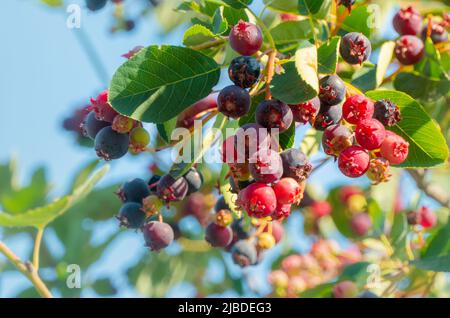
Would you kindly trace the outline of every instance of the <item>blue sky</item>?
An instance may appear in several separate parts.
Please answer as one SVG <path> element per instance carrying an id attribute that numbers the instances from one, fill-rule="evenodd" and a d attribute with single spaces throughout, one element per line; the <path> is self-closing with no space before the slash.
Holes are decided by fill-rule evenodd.
<path id="1" fill-rule="evenodd" d="M 37 165 L 46 165 L 51 182 L 56 185 L 55 194 L 62 193 L 78 168 L 94 157 L 93 150 L 77 147 L 72 136 L 61 129 L 61 121 L 77 107 L 87 102 L 89 98 L 107 87 L 94 70 L 75 33 L 79 31 L 65 27 L 67 14 L 63 11 L 46 8 L 36 0 L 3 0 L 0 12 L 2 46 L 0 52 L 0 163 L 8 160 L 13 154 L 19 161 L 20 174 L 22 181 Z M 82 31 L 88 34 L 94 49 L 99 55 L 108 75 L 112 76 L 115 70 L 124 60 L 121 55 L 137 45 L 144 45 L 164 43 L 173 44 L 180 42 L 183 27 L 169 37 L 161 36 L 159 28 L 151 18 L 139 24 L 133 33 L 112 35 L 108 31 L 111 24 L 111 5 L 106 9 L 94 14 L 83 10 L 81 21 Z M 130 234 L 117 243 L 99 264 L 96 273 L 112 267 L 108 266 L 121 258 L 121 264 L 117 264 L 117 270 L 133 261 L 136 257 L 126 248 L 132 244 L 142 244 L 134 235 Z M 128 157 L 113 164 L 112 171 L 103 182 L 123 181 L 141 174 L 148 164 L 148 157 L 133 159 Z M 311 183 L 329 187 L 344 183 L 368 184 L 366 179 L 351 180 L 342 176 L 331 162 L 312 178 Z M 0 284 L 0 297 L 12 295 L 14 291 L 23 287 L 26 282 L 17 275 L 13 275 Z M 11 246 L 21 255 L 25 254 L 29 242 L 20 240 Z M 291 226 L 297 238 L 302 237 L 298 232 L 299 220 L 295 219 Z M 122 296 L 134 295 L 132 291 L 124 290 Z"/>

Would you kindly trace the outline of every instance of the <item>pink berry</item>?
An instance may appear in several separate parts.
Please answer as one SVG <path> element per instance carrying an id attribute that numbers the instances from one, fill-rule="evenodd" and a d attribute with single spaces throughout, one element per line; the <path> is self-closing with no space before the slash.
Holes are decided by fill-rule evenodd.
<path id="1" fill-rule="evenodd" d="M 205 234 L 205 240 L 213 246 L 216 247 L 225 247 L 231 243 L 233 236 L 233 235 L 232 231 L 230 227 L 224 227 L 220 226 L 215 223 L 211 223 L 207 226 Z"/>
<path id="2" fill-rule="evenodd" d="M 401 35 L 417 35 L 422 27 L 422 21 L 423 19 L 419 12 L 410 6 L 411 7 L 404 8 L 397 12 L 397 13 L 394 17 L 393 21 L 394 29 Z"/>
<path id="3" fill-rule="evenodd" d="M 407 142 L 400 136 L 390 132 L 385 139 L 381 145 L 380 150 L 382 157 L 388 160 L 393 165 L 402 163 L 406 160 L 408 155 L 409 143 Z"/>
<path id="4" fill-rule="evenodd" d="M 428 207 L 424 206 L 420 208 L 419 213 L 420 224 L 425 228 L 429 228 L 433 227 L 436 223 L 437 221 L 437 217 L 435 213 L 431 211 Z"/>
<path id="5" fill-rule="evenodd" d="M 252 217 L 262 218 L 271 215 L 275 210 L 277 205 L 277 201 L 275 193 L 271 187 L 265 184 L 256 182 L 250 185 L 242 191 L 240 200 L 248 214 Z"/>
<path id="6" fill-rule="evenodd" d="M 282 240 L 284 233 L 284 228 L 281 222 L 279 221 L 273 221 L 271 222 L 272 230 L 272 234 L 275 239 L 276 244 L 277 244 Z M 264 232 L 269 232 L 269 227 L 268 225 L 264 228 Z"/>
<path id="7" fill-rule="evenodd" d="M 368 119 L 360 122 L 356 127 L 355 132 L 355 136 L 358 143 L 364 148 L 368 150 L 373 150 L 379 148 L 386 137 L 386 134 L 384 126 L 378 120 L 374 119 Z"/>
<path id="8" fill-rule="evenodd" d="M 394 51 L 397 58 L 401 64 L 406 65 L 412 65 L 418 63 L 422 58 L 424 54 L 424 45 L 422 41 L 418 37 L 411 35 L 405 35 L 396 41 L 396 45 Z"/>
<path id="9" fill-rule="evenodd" d="M 291 204 L 298 203 L 302 199 L 303 195 L 303 188 L 297 181 L 292 178 L 283 178 L 272 186 L 276 195 L 278 204 Z"/>
<path id="10" fill-rule="evenodd" d="M 336 124 L 326 128 L 322 137 L 322 145 L 326 154 L 334 156 L 339 156 L 340 152 L 346 148 L 351 146 L 354 141 L 353 133 L 345 126 L 340 124 Z"/>
<path id="11" fill-rule="evenodd" d="M 354 216 L 351 220 L 351 228 L 354 233 L 359 236 L 363 236 L 367 234 L 369 230 L 372 226 L 372 222 L 370 217 L 368 214 L 364 213 L 359 213 Z"/>
<path id="12" fill-rule="evenodd" d="M 229 37 L 230 45 L 235 51 L 242 55 L 249 56 L 254 54 L 261 48 L 262 42 L 262 34 L 259 28 L 254 24 L 240 20 L 231 30 Z"/>
<path id="13" fill-rule="evenodd" d="M 347 99 L 343 105 L 343 118 L 349 123 L 353 124 L 357 124 L 363 120 L 369 119 L 373 116 L 374 110 L 374 103 L 368 98 L 362 95 L 353 95 Z"/>
<path id="14" fill-rule="evenodd" d="M 348 177 L 354 178 L 362 176 L 368 169 L 370 160 L 370 157 L 367 151 L 363 148 L 355 145 L 347 148 L 342 151 L 338 159 L 338 166 L 342 173 Z"/>

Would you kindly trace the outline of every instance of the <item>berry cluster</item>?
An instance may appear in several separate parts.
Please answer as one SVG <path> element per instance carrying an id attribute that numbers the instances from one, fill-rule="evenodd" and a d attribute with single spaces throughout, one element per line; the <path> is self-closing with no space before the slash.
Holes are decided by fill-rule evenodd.
<path id="1" fill-rule="evenodd" d="M 269 281 L 273 287 L 273 295 L 279 297 L 298 297 L 299 293 L 327 282 L 335 278 L 345 266 L 362 260 L 362 255 L 360 250 L 355 246 L 351 246 L 345 250 L 341 250 L 335 241 L 320 239 L 313 243 L 309 252 L 304 254 L 293 254 L 286 257 L 281 261 L 281 269 L 273 271 L 269 274 Z"/>
<path id="2" fill-rule="evenodd" d="M 440 23 L 430 20 L 428 24 L 423 25 L 423 18 L 418 11 L 411 7 L 401 9 L 394 17 L 393 22 L 394 28 L 401 37 L 396 41 L 395 54 L 399 62 L 404 65 L 410 65 L 418 63 L 424 55 L 424 45 L 423 41 L 429 36 L 434 44 L 436 44 L 448 41 L 448 33 L 446 29 L 448 26 L 445 21 Z"/>
<path id="3" fill-rule="evenodd" d="M 91 99 L 91 105 L 87 108 L 90 110 L 84 118 L 80 126 L 84 135 L 94 140 L 94 145 L 97 155 L 104 160 L 109 160 L 121 158 L 129 151 L 134 153 L 138 153 L 144 151 L 150 141 L 150 137 L 147 131 L 143 128 L 141 123 L 118 113 L 114 110 L 108 102 L 108 92 L 104 91 L 98 95 L 96 99 Z"/>
<path id="4" fill-rule="evenodd" d="M 121 188 L 116 192 L 123 204 L 117 217 L 121 226 L 131 229 L 142 230 L 146 245 L 151 251 L 157 251 L 168 246 L 173 240 L 175 236 L 173 228 L 167 223 L 163 222 L 162 211 L 163 205 L 171 202 L 183 200 L 187 196 L 191 199 L 190 212 L 193 214 L 204 207 L 198 207 L 199 198 L 194 196 L 203 194 L 196 192 L 201 188 L 203 181 L 203 177 L 196 168 L 192 168 L 183 176 L 179 178 L 174 178 L 169 174 L 162 176 L 155 175 L 147 182 L 138 178 L 123 184 Z M 200 217 L 198 214 L 194 216 Z"/>

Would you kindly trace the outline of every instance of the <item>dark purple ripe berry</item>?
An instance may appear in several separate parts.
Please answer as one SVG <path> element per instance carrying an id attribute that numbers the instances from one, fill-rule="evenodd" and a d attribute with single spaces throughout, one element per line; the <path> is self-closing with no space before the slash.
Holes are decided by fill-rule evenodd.
<path id="1" fill-rule="evenodd" d="M 322 105 L 319 113 L 316 118 L 314 122 L 312 123 L 314 128 L 321 131 L 325 130 L 326 128 L 332 125 L 339 123 L 342 117 L 342 109 L 341 105 L 337 105 L 331 106 Z"/>
<path id="2" fill-rule="evenodd" d="M 137 178 L 123 184 L 121 188 L 116 193 L 123 202 L 135 202 L 141 204 L 143 199 L 150 195 L 150 190 L 148 184 L 142 179 Z"/>
<path id="3" fill-rule="evenodd" d="M 233 236 L 233 235 L 232 231 L 230 227 L 224 227 L 220 226 L 215 223 L 210 223 L 207 227 L 205 233 L 205 240 L 210 244 L 215 247 L 225 247 L 231 243 Z"/>
<path id="4" fill-rule="evenodd" d="M 401 114 L 399 109 L 397 105 L 392 102 L 393 101 L 386 99 L 377 101 L 374 105 L 374 113 L 373 117 L 379 121 L 386 126 L 392 126 L 398 123 L 401 119 Z"/>
<path id="5" fill-rule="evenodd" d="M 344 101 L 346 93 L 346 89 L 344 84 L 342 80 L 336 75 L 330 75 L 322 78 L 319 83 L 319 97 L 322 106 L 331 106 L 339 104 Z"/>
<path id="6" fill-rule="evenodd" d="M 247 240 L 241 240 L 236 242 L 231 250 L 233 262 L 241 267 L 245 267 L 256 264 L 258 259 L 257 258 L 257 251 L 255 245 Z"/>
<path id="7" fill-rule="evenodd" d="M 86 0 L 86 5 L 88 9 L 92 11 L 96 11 L 101 9 L 106 5 L 107 1 L 108 0 Z"/>
<path id="8" fill-rule="evenodd" d="M 162 177 L 158 175 L 154 175 L 149 179 L 148 183 L 148 187 L 151 193 L 152 194 L 156 194 L 157 190 L 157 186 L 159 181 L 161 178 Z"/>
<path id="9" fill-rule="evenodd" d="M 187 194 L 188 190 L 188 184 L 186 180 L 182 177 L 175 180 L 170 174 L 166 174 L 168 175 L 163 176 L 158 183 L 157 188 L 157 194 L 160 199 L 166 202 L 177 201 L 182 201 Z"/>
<path id="10" fill-rule="evenodd" d="M 289 106 L 281 101 L 272 99 L 273 100 L 265 100 L 261 102 L 258 106 L 256 110 L 255 118 L 257 123 L 264 127 L 268 129 L 278 128 L 280 133 L 285 131 L 289 128 L 293 121 L 293 115 L 291 110 Z"/>
<path id="11" fill-rule="evenodd" d="M 342 39 L 340 45 L 340 53 L 343 59 L 348 63 L 353 65 L 356 64 L 361 64 L 365 61 L 369 59 L 371 52 L 371 44 L 368 38 L 361 33 L 356 32 L 352 32 L 346 34 Z"/>
<path id="12" fill-rule="evenodd" d="M 254 54 L 261 48 L 262 42 L 262 34 L 259 28 L 254 24 L 240 20 L 231 30 L 229 36 L 229 42 L 231 47 L 237 52 L 242 55 L 249 56 Z"/>
<path id="13" fill-rule="evenodd" d="M 129 138 L 127 134 L 122 134 L 117 132 L 113 130 L 111 126 L 108 126 L 101 129 L 98 133 L 95 138 L 95 149 L 98 157 L 108 160 L 117 159 L 123 157 L 127 153 L 129 145 Z"/>
<path id="14" fill-rule="evenodd" d="M 280 180 L 283 174 L 283 165 L 281 157 L 278 152 L 274 151 L 270 149 L 264 149 L 266 150 L 261 150 L 253 155 L 250 159 L 249 169 L 252 176 L 256 182 L 267 183 L 272 183 L 276 181 Z"/>
<path id="15" fill-rule="evenodd" d="M 280 154 L 282 160 L 283 168 L 283 178 L 290 177 L 294 179 L 299 182 L 305 181 L 309 176 L 312 170 L 312 166 L 309 161 L 307 156 L 301 151 L 295 148 L 291 148 L 284 151 Z"/>
<path id="16" fill-rule="evenodd" d="M 121 208 L 117 217 L 120 222 L 120 226 L 122 226 L 131 229 L 137 229 L 141 228 L 144 224 L 146 216 L 142 209 L 142 205 L 138 203 L 134 202 L 126 202 Z"/>
<path id="17" fill-rule="evenodd" d="M 437 23 L 432 23 L 430 37 L 433 43 L 436 44 L 448 41 L 448 33 L 445 28 L 441 25 Z M 427 36 L 428 26 L 425 26 L 422 31 L 421 36 L 423 40 L 424 42 Z"/>
<path id="18" fill-rule="evenodd" d="M 203 183 L 203 177 L 199 171 L 193 167 L 191 168 L 190 168 L 188 172 L 183 176 L 186 181 L 188 185 L 188 195 L 199 191 Z"/>
<path id="19" fill-rule="evenodd" d="M 248 92 L 244 89 L 238 86 L 234 85 L 230 85 L 222 89 L 218 96 L 218 110 L 225 115 L 232 118 L 238 118 L 243 116 L 249 112 L 251 102 L 251 98 Z"/>
<path id="20" fill-rule="evenodd" d="M 397 59 L 404 65 L 412 65 L 418 63 L 422 58 L 424 54 L 424 45 L 421 39 L 415 36 L 410 35 L 406 35 L 399 38 L 396 42 L 395 50 L 394 51 Z"/>
<path id="21" fill-rule="evenodd" d="M 170 245 L 174 238 L 174 232 L 170 225 L 166 223 L 155 221 L 153 221 L 146 224 L 142 229 L 145 241 L 146 247 L 153 251 L 157 251 Z"/>
<path id="22" fill-rule="evenodd" d="M 261 66 L 259 62 L 255 58 L 248 56 L 239 56 L 232 60 L 228 69 L 229 78 L 234 84 L 242 88 L 248 88 L 255 84 L 259 78 L 261 70 Z"/>
<path id="23" fill-rule="evenodd" d="M 96 117 L 95 112 L 91 111 L 85 118 L 81 125 L 82 131 L 84 135 L 94 140 L 98 132 L 103 128 L 109 126 L 111 126 L 111 123 L 105 121 L 99 120 Z"/>
<path id="24" fill-rule="evenodd" d="M 423 19 L 419 12 L 410 6 L 411 7 L 404 8 L 398 11 L 393 20 L 393 25 L 395 30 L 401 35 L 417 35 L 422 27 L 422 23 Z"/>

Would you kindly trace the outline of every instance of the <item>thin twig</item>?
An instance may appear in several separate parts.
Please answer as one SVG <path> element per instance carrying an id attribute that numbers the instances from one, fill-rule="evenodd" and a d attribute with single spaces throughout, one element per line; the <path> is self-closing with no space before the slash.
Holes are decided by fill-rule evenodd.
<path id="1" fill-rule="evenodd" d="M 44 230 L 43 228 L 39 228 L 37 232 L 34 244 L 33 255 L 33 265 L 36 271 L 40 270 L 39 269 L 39 260 L 40 248 L 43 236 Z"/>
<path id="2" fill-rule="evenodd" d="M 226 38 L 220 38 L 218 39 L 200 44 L 195 46 L 191 46 L 190 48 L 194 50 L 201 50 L 218 46 L 226 42 Z"/>
<path id="3" fill-rule="evenodd" d="M 422 170 L 416 170 L 408 169 L 406 170 L 416 183 L 417 187 L 422 191 L 429 197 L 433 199 L 441 205 L 445 207 L 450 208 L 450 201 L 448 193 L 443 189 L 437 185 L 429 182 L 425 180 L 425 172 Z"/>
<path id="4" fill-rule="evenodd" d="M 51 298 L 53 297 L 51 293 L 43 281 L 42 281 L 33 265 L 30 263 L 24 263 L 21 259 L 1 241 L 0 242 L 0 252 L 25 276 L 29 279 L 34 286 L 37 291 L 42 297 L 47 298 Z"/>

